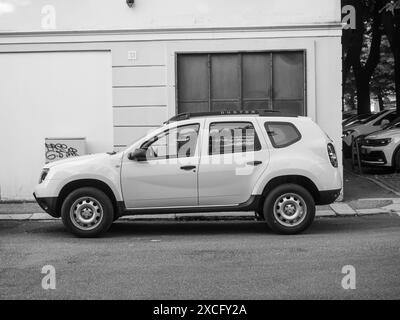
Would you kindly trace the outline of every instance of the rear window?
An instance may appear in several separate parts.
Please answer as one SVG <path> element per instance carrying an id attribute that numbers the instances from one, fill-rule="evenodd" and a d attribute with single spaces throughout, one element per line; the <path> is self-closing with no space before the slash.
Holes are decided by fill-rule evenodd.
<path id="1" fill-rule="evenodd" d="M 282 148 L 287 147 L 297 142 L 301 139 L 301 135 L 297 128 L 291 123 L 281 122 L 265 122 L 265 128 L 273 146 L 273 147 L 278 148 Z"/>

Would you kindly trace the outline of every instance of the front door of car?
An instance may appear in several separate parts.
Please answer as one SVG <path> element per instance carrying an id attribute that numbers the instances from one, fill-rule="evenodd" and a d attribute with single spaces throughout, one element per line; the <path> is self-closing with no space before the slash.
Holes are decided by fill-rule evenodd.
<path id="1" fill-rule="evenodd" d="M 202 156 L 199 169 L 199 206 L 221 206 L 242 204 L 249 200 L 253 189 L 262 172 L 266 169 L 269 161 L 269 155 L 266 144 L 257 122 L 255 121 L 220 121 L 206 120 L 205 129 L 203 133 Z"/>
<path id="2" fill-rule="evenodd" d="M 199 162 L 199 149 L 198 144 L 200 143 L 199 134 L 202 122 L 196 122 L 173 126 L 145 142 L 140 147 L 146 151 L 146 159 L 130 159 L 129 155 L 125 153 L 122 165 L 121 178 L 122 190 L 126 207 L 129 209 L 144 208 L 160 208 L 186 206 L 194 206 L 198 205 L 197 181 L 198 177 L 197 174 Z"/>

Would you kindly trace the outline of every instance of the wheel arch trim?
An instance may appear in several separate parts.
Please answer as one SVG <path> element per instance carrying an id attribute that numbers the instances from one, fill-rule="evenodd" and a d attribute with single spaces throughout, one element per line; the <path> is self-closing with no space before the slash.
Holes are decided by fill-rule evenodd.
<path id="1" fill-rule="evenodd" d="M 78 179 L 70 181 L 63 186 L 62 187 L 57 198 L 56 208 L 56 212 L 60 214 L 62 204 L 67 196 L 74 190 L 85 187 L 90 187 L 95 188 L 105 193 L 110 199 L 113 205 L 115 214 L 119 216 L 120 206 L 120 202 L 115 193 L 115 190 L 109 184 L 104 181 L 98 179 L 88 178 L 86 179 Z"/>

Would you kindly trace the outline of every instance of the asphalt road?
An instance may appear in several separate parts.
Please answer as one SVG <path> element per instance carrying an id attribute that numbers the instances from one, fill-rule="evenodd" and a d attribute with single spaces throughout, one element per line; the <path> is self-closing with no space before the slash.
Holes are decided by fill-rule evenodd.
<path id="1" fill-rule="evenodd" d="M 375 216 L 344 218 L 319 218 L 305 234 L 297 236 L 279 236 L 266 231 L 263 223 L 250 221 L 176 222 L 116 222 L 106 237 L 99 239 L 78 239 L 65 232 L 61 222 L 28 222 L 0 221 L 0 299 L 301 299 L 357 299 L 361 298 L 400 299 L 400 217 L 396 214 Z M 56 271 L 56 290 L 45 290 L 40 286 L 43 276 L 41 272 L 43 265 L 53 265 Z M 343 276 L 342 267 L 346 265 L 353 265 L 356 271 L 356 290 L 344 290 L 341 284 Z"/>

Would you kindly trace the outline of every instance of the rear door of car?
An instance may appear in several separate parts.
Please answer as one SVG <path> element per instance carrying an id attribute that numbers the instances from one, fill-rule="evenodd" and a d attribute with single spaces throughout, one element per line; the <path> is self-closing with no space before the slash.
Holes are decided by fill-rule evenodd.
<path id="1" fill-rule="evenodd" d="M 198 174 L 199 196 L 199 205 L 204 206 L 214 206 L 235 205 L 244 203 L 250 199 L 252 191 L 258 179 L 267 166 L 269 161 L 269 154 L 265 140 L 260 128 L 254 117 L 242 118 L 244 117 L 220 118 L 214 118 L 206 119 L 202 140 L 202 144 L 201 157 Z"/>

